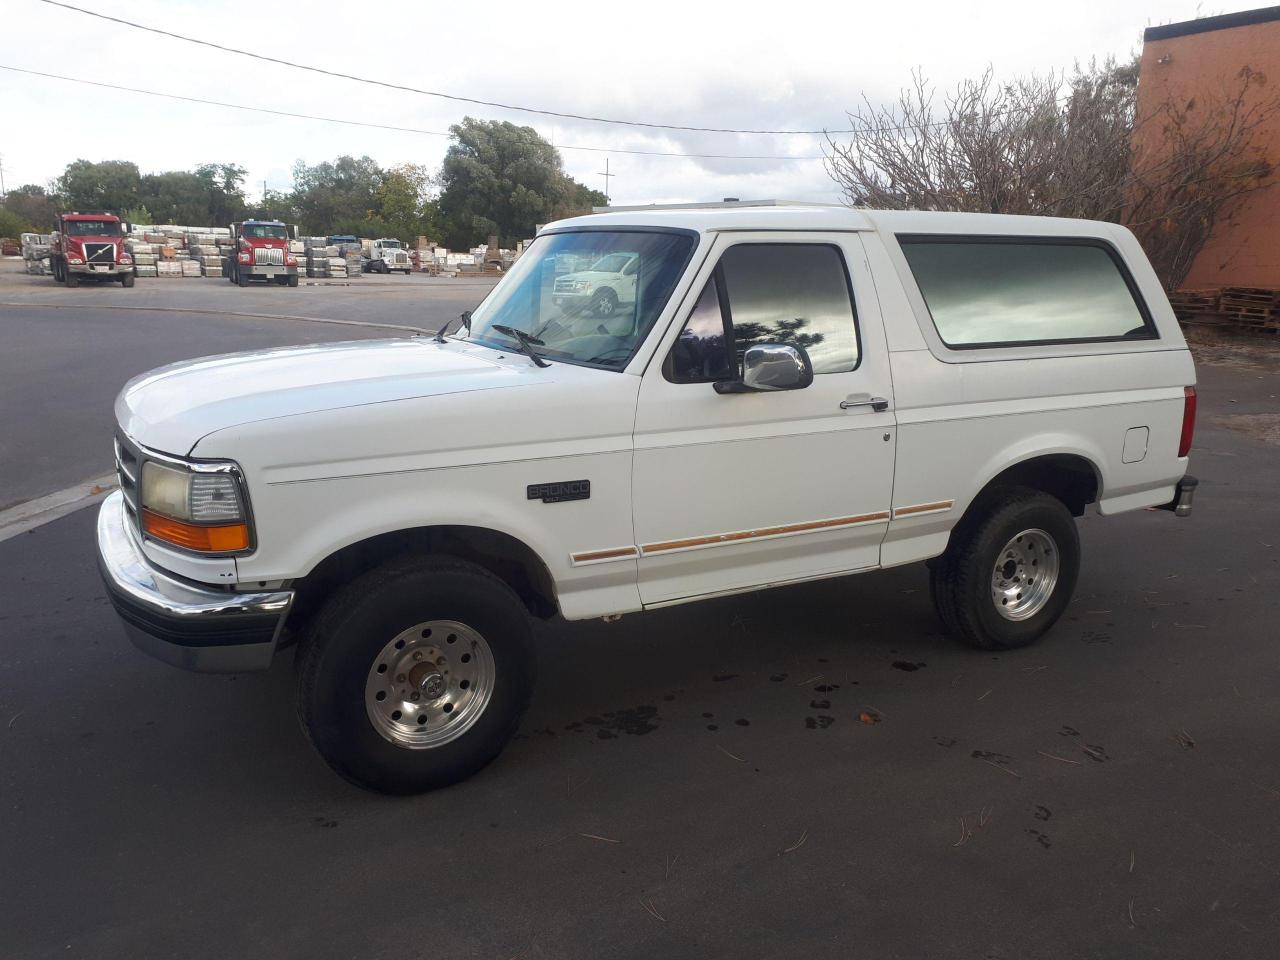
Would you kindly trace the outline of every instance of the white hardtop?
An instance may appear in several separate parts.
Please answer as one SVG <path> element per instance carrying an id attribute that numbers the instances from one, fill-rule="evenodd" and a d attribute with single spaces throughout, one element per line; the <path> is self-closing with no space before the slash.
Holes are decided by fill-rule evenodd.
<path id="1" fill-rule="evenodd" d="M 1112 237 L 1117 226 L 1107 222 L 1048 217 L 958 212 L 872 210 L 812 202 L 767 200 L 597 208 L 594 214 L 548 223 L 541 232 L 588 227 L 659 227 L 694 230 L 698 232 L 753 231 L 838 232 L 877 231 L 883 234 L 961 234 Z"/>

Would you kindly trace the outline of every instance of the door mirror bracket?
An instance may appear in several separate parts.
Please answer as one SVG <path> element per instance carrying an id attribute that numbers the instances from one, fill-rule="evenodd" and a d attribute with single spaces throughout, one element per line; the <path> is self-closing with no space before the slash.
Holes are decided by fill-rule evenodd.
<path id="1" fill-rule="evenodd" d="M 725 394 L 802 389 L 812 384 L 814 375 L 811 360 L 805 349 L 798 345 L 778 343 L 767 343 L 751 346 L 745 351 L 742 363 L 742 374 L 740 379 L 714 382 L 713 387 L 718 394 Z"/>

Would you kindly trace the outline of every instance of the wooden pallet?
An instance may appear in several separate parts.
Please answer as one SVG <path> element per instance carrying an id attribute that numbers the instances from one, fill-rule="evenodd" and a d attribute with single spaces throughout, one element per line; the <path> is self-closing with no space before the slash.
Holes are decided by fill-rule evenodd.
<path id="1" fill-rule="evenodd" d="M 1175 291 L 1168 299 L 1181 323 L 1227 327 L 1244 332 L 1267 334 L 1280 333 L 1280 289 L 1245 287 L 1225 287 L 1220 290 L 1191 290 Z"/>

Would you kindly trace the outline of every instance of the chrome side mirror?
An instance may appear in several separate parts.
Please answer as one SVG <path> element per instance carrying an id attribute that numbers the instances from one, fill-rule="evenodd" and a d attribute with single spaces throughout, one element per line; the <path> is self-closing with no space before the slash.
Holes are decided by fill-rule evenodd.
<path id="1" fill-rule="evenodd" d="M 721 381 L 714 384 L 715 392 L 722 394 L 752 392 L 766 392 L 807 388 L 813 381 L 813 370 L 811 361 L 805 349 L 797 345 L 778 343 L 766 343 L 749 347 L 744 353 L 741 379 L 734 381 Z"/>

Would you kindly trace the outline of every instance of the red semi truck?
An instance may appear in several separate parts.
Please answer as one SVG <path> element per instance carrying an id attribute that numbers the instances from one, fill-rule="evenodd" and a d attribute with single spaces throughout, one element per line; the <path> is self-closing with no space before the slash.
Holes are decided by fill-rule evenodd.
<path id="1" fill-rule="evenodd" d="M 71 287 L 77 286 L 81 279 L 118 280 L 124 287 L 133 287 L 136 275 L 133 260 L 124 243 L 127 226 L 115 214 L 70 212 L 59 215 L 56 230 L 51 239 L 50 258 L 54 279 Z"/>
<path id="2" fill-rule="evenodd" d="M 235 253 L 224 260 L 224 275 L 232 282 L 244 288 L 253 278 L 295 287 L 299 284 L 297 258 L 289 250 L 290 230 L 284 223 L 279 221 L 250 220 L 231 224 L 232 237 L 235 243 Z"/>

